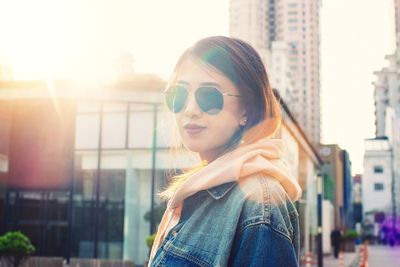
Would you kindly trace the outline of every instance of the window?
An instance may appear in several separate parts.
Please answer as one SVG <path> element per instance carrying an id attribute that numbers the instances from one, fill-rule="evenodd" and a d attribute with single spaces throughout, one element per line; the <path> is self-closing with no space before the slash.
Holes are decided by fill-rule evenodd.
<path id="1" fill-rule="evenodd" d="M 94 113 L 92 114 L 81 114 L 77 115 L 76 122 L 75 146 L 75 148 L 80 149 L 94 149 L 98 148 L 100 117 L 98 113 Z"/>
<path id="2" fill-rule="evenodd" d="M 289 46 L 293 49 L 296 49 L 297 44 L 295 43 L 297 42 L 289 42 Z"/>
<path id="3" fill-rule="evenodd" d="M 153 123 L 154 119 L 153 108 L 151 105 L 141 104 L 135 104 L 130 107 L 129 126 L 129 148 L 151 148 L 153 141 Z"/>
<path id="4" fill-rule="evenodd" d="M 377 191 L 383 191 L 384 190 L 384 186 L 383 183 L 374 183 L 374 190 Z"/>
<path id="5" fill-rule="evenodd" d="M 383 173 L 383 167 L 378 165 L 379 166 L 374 166 L 374 173 Z"/>
<path id="6" fill-rule="evenodd" d="M 106 113 L 103 115 L 102 136 L 102 148 L 114 149 L 121 148 L 125 148 L 126 131 L 127 123 L 127 117 L 126 113 Z"/>

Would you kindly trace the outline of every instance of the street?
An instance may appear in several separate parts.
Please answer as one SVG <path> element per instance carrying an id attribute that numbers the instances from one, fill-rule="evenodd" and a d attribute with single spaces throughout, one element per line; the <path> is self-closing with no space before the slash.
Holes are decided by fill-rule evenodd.
<path id="1" fill-rule="evenodd" d="M 398 246 L 393 247 L 387 246 L 374 245 L 373 247 L 372 245 L 368 247 L 368 267 L 383 267 L 400 266 L 400 247 Z"/>

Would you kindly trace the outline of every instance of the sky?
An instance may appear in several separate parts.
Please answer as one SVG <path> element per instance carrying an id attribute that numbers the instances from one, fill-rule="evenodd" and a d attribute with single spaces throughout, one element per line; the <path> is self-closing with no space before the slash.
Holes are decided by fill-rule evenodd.
<path id="1" fill-rule="evenodd" d="M 47 79 L 52 78 L 79 79 L 113 79 L 113 62 L 123 52 L 130 52 L 134 58 L 135 72 L 140 73 L 155 73 L 167 80 L 177 59 L 183 50 L 201 38 L 212 35 L 229 35 L 229 0 L 100 0 L 90 1 L 80 0 L 70 1 L 38 0 L 34 1 L 0 0 L 0 63 L 13 65 L 14 79 Z M 322 0 L 321 15 L 321 120 L 322 143 L 336 143 L 350 154 L 353 174 L 362 172 L 364 148 L 364 139 L 374 137 L 375 128 L 374 121 L 373 88 L 372 83 L 375 79 L 373 72 L 379 70 L 386 65 L 384 55 L 394 52 L 394 21 L 393 0 Z"/>

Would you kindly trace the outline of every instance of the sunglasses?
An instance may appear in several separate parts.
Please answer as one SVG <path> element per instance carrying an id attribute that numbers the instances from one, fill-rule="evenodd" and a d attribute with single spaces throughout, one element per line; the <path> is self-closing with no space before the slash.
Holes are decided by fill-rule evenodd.
<path id="1" fill-rule="evenodd" d="M 211 86 L 201 86 L 192 93 L 195 97 L 197 103 L 201 110 L 206 113 L 211 115 L 215 115 L 222 111 L 224 104 L 224 96 L 229 96 L 240 97 L 240 95 L 236 95 L 222 92 L 215 87 Z M 186 104 L 188 97 L 190 93 L 187 88 L 181 85 L 173 85 L 175 86 L 168 87 L 165 91 L 165 100 L 168 107 L 170 111 L 174 113 L 178 113 L 182 111 Z"/>

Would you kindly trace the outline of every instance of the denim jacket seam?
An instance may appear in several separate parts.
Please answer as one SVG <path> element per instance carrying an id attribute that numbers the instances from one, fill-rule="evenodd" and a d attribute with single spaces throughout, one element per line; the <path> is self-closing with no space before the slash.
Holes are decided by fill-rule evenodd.
<path id="1" fill-rule="evenodd" d="M 278 232 L 286 237 L 290 240 L 293 240 L 293 234 L 294 230 L 293 227 L 289 227 L 285 228 L 278 226 L 280 225 L 274 226 L 272 223 L 270 219 L 265 219 L 265 218 L 261 216 L 257 216 L 248 219 L 239 225 L 239 233 L 241 233 L 251 226 L 261 225 L 262 224 L 269 225 L 270 228 L 275 231 Z"/>
<path id="2" fill-rule="evenodd" d="M 299 215 L 296 209 L 293 210 L 289 212 L 288 211 L 290 218 L 297 218 Z"/>
<path id="3" fill-rule="evenodd" d="M 271 206 L 271 195 L 268 184 L 264 177 L 260 177 L 259 180 L 260 183 L 262 188 L 263 196 L 263 218 L 268 221 L 271 221 L 271 217 L 270 219 L 272 209 Z"/>
<path id="4" fill-rule="evenodd" d="M 224 189 L 224 191 L 220 193 L 215 193 L 212 189 L 214 188 L 208 189 L 206 189 L 206 190 L 211 197 L 215 200 L 217 200 L 221 199 L 237 185 L 237 183 L 232 183 L 228 188 Z"/>
<path id="5" fill-rule="evenodd" d="M 282 231 L 278 231 L 280 230 L 273 228 L 275 227 L 271 227 L 271 231 L 272 230 L 278 234 L 279 234 L 283 236 L 288 239 L 288 240 L 291 244 L 293 239 L 285 233 Z"/>
<path id="6" fill-rule="evenodd" d="M 165 251 L 174 255 L 178 257 L 180 257 L 187 260 L 199 265 L 200 266 L 205 267 L 209 267 L 213 266 L 209 264 L 189 254 L 185 251 L 181 250 L 180 248 L 173 245 L 174 244 L 169 244 L 168 248 L 165 248 Z M 182 251 L 182 253 L 179 253 L 179 251 Z M 170 249 L 171 248 L 173 249 Z"/>
<path id="7" fill-rule="evenodd" d="M 263 215 L 266 222 L 269 222 L 270 227 L 277 232 L 278 232 L 285 236 L 290 240 L 293 240 L 293 232 L 294 230 L 292 226 L 286 227 L 282 227 L 278 224 L 279 225 L 274 225 L 272 222 L 272 217 L 271 219 L 272 213 L 271 195 L 270 186 L 268 180 L 264 178 L 266 177 L 261 176 L 259 179 L 262 188 L 263 194 L 263 203 L 264 207 L 263 211 L 264 213 Z M 289 218 L 291 218 L 291 212 L 288 213 Z M 297 212 L 295 209 L 293 212 Z"/>
<path id="8" fill-rule="evenodd" d="M 281 235 L 288 239 L 288 241 L 292 242 L 292 238 L 286 234 L 282 231 L 278 231 L 280 230 L 274 228 L 271 223 L 264 220 L 262 220 L 252 223 L 249 224 L 243 227 L 244 228 L 240 230 L 239 234 L 241 234 L 247 229 L 251 227 L 259 226 L 264 225 L 268 225 L 270 229 L 276 233 Z"/>
<path id="9" fill-rule="evenodd" d="M 266 224 L 270 225 L 270 221 L 265 220 L 262 216 L 257 216 L 248 219 L 242 223 L 241 223 L 238 231 L 239 233 L 240 234 L 248 228 L 252 226 L 254 226 L 260 224 Z"/>

